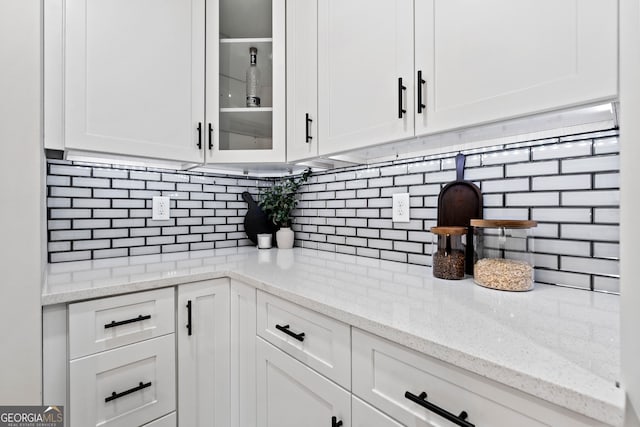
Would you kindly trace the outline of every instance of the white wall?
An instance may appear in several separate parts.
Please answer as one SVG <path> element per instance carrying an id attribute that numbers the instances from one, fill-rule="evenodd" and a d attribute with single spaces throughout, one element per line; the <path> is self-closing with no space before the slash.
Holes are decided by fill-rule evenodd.
<path id="1" fill-rule="evenodd" d="M 0 0 L 0 230 L 0 385 L 0 404 L 41 404 L 41 314 L 40 301 L 42 269 L 41 254 L 42 147 L 41 142 L 41 0 Z"/>
<path id="2" fill-rule="evenodd" d="M 621 289 L 622 329 L 621 333 L 622 347 L 622 382 L 628 393 L 628 398 L 636 412 L 640 414 L 640 342 L 638 330 L 640 326 L 640 281 L 637 266 L 640 253 L 640 228 L 638 224 L 638 214 L 640 210 L 640 199 L 638 195 L 638 183 L 640 179 L 640 43 L 640 0 L 620 0 L 620 55 L 621 149 Z M 627 420 L 627 426 L 637 425 L 637 421 Z"/>

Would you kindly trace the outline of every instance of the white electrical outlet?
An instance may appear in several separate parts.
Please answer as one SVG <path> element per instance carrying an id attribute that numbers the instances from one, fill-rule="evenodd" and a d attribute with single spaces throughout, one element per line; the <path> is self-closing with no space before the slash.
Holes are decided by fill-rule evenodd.
<path id="1" fill-rule="evenodd" d="M 152 220 L 170 220 L 170 198 L 162 196 L 154 196 L 152 200 Z"/>
<path id="2" fill-rule="evenodd" d="M 410 197 L 409 193 L 401 193 L 397 194 L 393 194 L 392 211 L 392 222 L 410 222 Z"/>

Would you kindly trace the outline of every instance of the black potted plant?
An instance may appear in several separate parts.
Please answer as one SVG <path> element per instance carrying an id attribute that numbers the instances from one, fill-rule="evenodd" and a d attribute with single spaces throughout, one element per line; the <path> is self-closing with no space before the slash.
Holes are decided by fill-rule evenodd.
<path id="1" fill-rule="evenodd" d="M 301 175 L 288 178 L 276 183 L 272 186 L 264 189 L 260 192 L 260 199 L 258 203 L 269 218 L 279 229 L 276 233 L 276 239 L 278 248 L 285 249 L 289 249 L 293 247 L 294 239 L 294 234 L 291 228 L 291 214 L 298 202 L 297 193 L 300 188 L 307 180 L 311 173 L 311 169 L 307 169 Z"/>

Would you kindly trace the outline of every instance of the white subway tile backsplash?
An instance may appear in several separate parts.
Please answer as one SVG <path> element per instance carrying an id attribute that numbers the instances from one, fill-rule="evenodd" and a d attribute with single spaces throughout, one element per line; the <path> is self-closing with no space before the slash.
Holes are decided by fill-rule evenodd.
<path id="1" fill-rule="evenodd" d="M 523 148 L 524 149 L 508 150 L 502 151 L 489 154 L 482 154 L 482 164 L 486 166 L 486 165 L 490 165 L 510 163 L 524 162 L 529 161 L 530 154 L 529 149 Z"/>
<path id="2" fill-rule="evenodd" d="M 593 256 L 595 257 L 602 258 L 619 259 L 619 253 L 620 255 L 619 247 L 619 243 L 611 243 L 593 242 Z"/>
<path id="3" fill-rule="evenodd" d="M 484 193 L 495 193 L 529 191 L 529 179 L 523 178 L 518 178 L 514 179 L 495 180 L 485 181 L 481 182 L 481 191 Z"/>
<path id="4" fill-rule="evenodd" d="M 195 172 L 178 172 L 149 168 L 108 167 L 51 160 L 48 173 L 49 254 L 51 263 L 76 256 L 86 259 L 114 256 L 121 254 L 135 255 L 250 245 L 243 228 L 246 203 L 239 197 L 242 191 L 249 191 L 257 200 L 261 188 L 272 185 L 273 179 L 235 177 Z M 561 144 L 551 140 L 533 141 L 468 151 L 465 164 L 465 179 L 475 182 L 483 190 L 484 218 L 533 219 L 541 222 L 532 230 L 536 277 L 541 281 L 604 291 L 615 292 L 620 286 L 609 277 L 618 265 L 619 179 L 617 130 L 609 132 L 563 137 Z M 431 265 L 431 235 L 427 230 L 436 224 L 438 195 L 444 185 L 456 179 L 454 154 L 445 154 L 314 173 L 301 190 L 299 206 L 293 213 L 297 245 L 342 253 L 426 265 Z M 391 219 L 391 194 L 410 192 L 411 222 L 394 224 Z M 150 218 L 151 198 L 159 194 L 171 196 L 172 219 L 166 221 L 154 221 Z M 108 247 L 82 250 L 74 248 L 73 242 L 94 240 Z M 596 260 L 591 272 L 567 270 L 579 267 L 591 260 Z"/>
<path id="5" fill-rule="evenodd" d="M 434 172 L 440 170 L 440 160 L 427 160 L 425 161 L 414 162 L 408 164 L 408 173 L 410 174 L 428 172 Z M 469 162 L 469 157 L 467 157 L 467 166 Z"/>
<path id="6" fill-rule="evenodd" d="M 532 160 L 555 159 L 573 157 L 587 156 L 591 154 L 591 141 L 577 141 L 579 142 L 574 142 L 555 144 L 550 144 L 532 148 Z"/>
<path id="7" fill-rule="evenodd" d="M 566 256 L 561 256 L 561 268 L 566 271 L 571 271 L 596 274 L 601 275 L 619 275 L 619 262 L 615 260 L 611 260 L 591 258 L 581 258 Z"/>
<path id="8" fill-rule="evenodd" d="M 552 161 L 543 161 L 527 163 L 511 164 L 506 166 L 506 177 L 536 176 L 545 175 L 554 175 L 559 173 L 559 163 L 556 159 Z"/>
<path id="9" fill-rule="evenodd" d="M 594 188 L 620 188 L 620 173 L 603 173 L 601 174 L 596 174 L 595 179 Z"/>
<path id="10" fill-rule="evenodd" d="M 408 172 L 408 168 L 407 164 L 399 164 L 401 165 L 396 165 L 384 167 L 380 168 L 380 175 L 382 176 L 401 175 L 406 175 Z"/>
<path id="11" fill-rule="evenodd" d="M 591 209 L 585 208 L 534 208 L 532 211 L 531 219 L 536 221 L 549 222 L 553 222 L 588 223 L 592 221 Z"/>
<path id="12" fill-rule="evenodd" d="M 590 280 L 590 275 L 586 274 L 579 274 L 562 271 L 547 270 L 541 269 L 536 269 L 534 275 L 534 280 L 538 282 L 581 288 L 590 289 L 591 285 Z"/>
<path id="13" fill-rule="evenodd" d="M 563 192 L 561 198 L 563 206 L 615 206 L 619 205 L 620 196 L 618 190 L 592 191 L 581 191 Z"/>
<path id="14" fill-rule="evenodd" d="M 499 219 L 522 220 L 529 220 L 529 213 L 528 209 L 518 208 L 484 208 L 484 218 L 491 219 Z"/>
<path id="15" fill-rule="evenodd" d="M 54 164 L 49 164 L 49 175 L 60 175 L 83 176 L 87 177 L 91 176 L 92 169 L 87 167 L 73 166 L 62 165 Z"/>
<path id="16" fill-rule="evenodd" d="M 430 173 L 426 173 L 424 177 L 424 182 L 428 184 L 433 183 L 447 183 L 456 179 L 456 174 L 455 170 L 446 170 L 448 171 L 434 172 Z"/>
<path id="17" fill-rule="evenodd" d="M 91 218 L 91 209 L 67 209 L 61 208 L 63 209 L 50 209 L 50 219 L 61 219 L 82 218 Z"/>
<path id="18" fill-rule="evenodd" d="M 49 196 L 54 197 L 61 197 L 82 198 L 86 198 L 91 197 L 92 193 L 92 189 L 69 187 L 49 187 Z M 95 197 L 99 197 L 99 195 L 95 195 Z"/>
<path id="19" fill-rule="evenodd" d="M 413 174 L 411 175 L 404 175 L 396 176 L 394 180 L 395 185 L 420 185 L 424 183 L 424 174 Z"/>
<path id="20" fill-rule="evenodd" d="M 620 149 L 618 137 L 611 137 L 613 138 L 608 138 L 596 140 L 593 145 L 595 154 L 598 155 L 603 154 L 618 153 Z"/>
<path id="21" fill-rule="evenodd" d="M 590 256 L 591 250 L 591 246 L 590 242 L 582 241 L 547 239 L 536 238 L 531 243 L 533 250 L 537 253 L 557 254 L 560 255 Z"/>
<path id="22" fill-rule="evenodd" d="M 423 253 L 423 245 L 420 243 L 411 242 L 395 241 L 394 244 L 394 250 L 410 253 Z"/>
<path id="23" fill-rule="evenodd" d="M 619 170 L 619 155 L 612 155 L 610 156 L 600 156 L 581 159 L 563 160 L 561 163 L 561 173 L 581 173 L 586 172 L 609 171 L 615 171 Z"/>
<path id="24" fill-rule="evenodd" d="M 91 259 L 91 251 L 75 251 L 71 252 L 50 253 L 50 260 L 52 263 L 65 262 L 76 261 L 87 260 Z"/>
<path id="25" fill-rule="evenodd" d="M 121 198 L 129 198 L 129 190 L 119 189 L 93 189 L 93 197 L 98 198 L 106 198 L 110 199 Z M 152 195 L 160 195 L 157 191 Z M 83 197 L 81 196 L 75 196 L 78 197 Z M 86 196 L 89 197 L 91 196 Z"/>
<path id="26" fill-rule="evenodd" d="M 540 177 L 534 177 L 532 183 L 532 189 L 537 191 L 540 190 L 570 190 L 587 189 L 591 188 L 591 176 L 586 174 L 581 175 L 575 175 Z"/>
<path id="27" fill-rule="evenodd" d="M 594 276 L 594 290 L 604 292 L 620 294 L 620 279 L 618 278 L 610 277 Z"/>
<path id="28" fill-rule="evenodd" d="M 51 197 L 47 199 L 47 206 L 50 208 L 70 208 L 71 206 L 71 200 L 73 199 L 67 198 L 53 198 Z M 74 207 L 78 207 L 80 206 L 76 206 Z"/>
<path id="29" fill-rule="evenodd" d="M 620 215 L 619 208 L 595 208 L 594 211 L 594 219 L 596 223 L 615 224 L 619 224 L 620 220 Z"/>
<path id="30" fill-rule="evenodd" d="M 586 224 L 582 225 L 568 224 L 561 224 L 561 238 L 570 239 L 575 239 L 599 241 L 608 241 L 615 242 L 619 241 L 619 227 L 616 225 L 596 225 Z"/>
<path id="31" fill-rule="evenodd" d="M 108 239 L 128 237 L 129 235 L 129 229 L 97 229 L 93 230 L 93 239 Z"/>
<path id="32" fill-rule="evenodd" d="M 558 206 L 559 204 L 560 197 L 558 192 L 526 192 L 524 193 L 516 193 L 506 194 L 506 206 L 527 206 L 531 207 L 536 206 Z M 485 206 L 487 205 L 485 196 Z"/>
<path id="33" fill-rule="evenodd" d="M 483 167 L 468 169 L 464 170 L 464 179 L 471 181 L 476 180 L 491 179 L 504 178 L 504 170 L 502 166 L 494 166 L 492 167 Z"/>
<path id="34" fill-rule="evenodd" d="M 46 181 L 47 186 L 70 186 L 71 184 L 71 178 L 67 176 L 49 175 L 48 174 Z"/>

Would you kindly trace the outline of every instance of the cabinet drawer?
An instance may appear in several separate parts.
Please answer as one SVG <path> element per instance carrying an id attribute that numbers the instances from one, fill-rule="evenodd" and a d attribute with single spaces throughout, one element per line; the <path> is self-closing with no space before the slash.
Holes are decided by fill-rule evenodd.
<path id="1" fill-rule="evenodd" d="M 409 392 L 415 396 L 426 393 L 426 401 L 456 416 L 465 411 L 468 415 L 467 421 L 479 427 L 524 427 L 559 426 L 568 427 L 603 426 L 597 422 L 518 391 L 377 337 L 353 328 L 353 393 L 407 426 L 429 426 L 452 425 L 441 416 L 406 397 L 405 393 Z"/>
<path id="2" fill-rule="evenodd" d="M 78 427 L 98 426 L 105 427 L 128 427 L 142 425 L 175 410 L 175 336 L 171 334 L 154 339 L 130 345 L 72 361 L 69 368 L 70 382 L 70 427 Z"/>
<path id="3" fill-rule="evenodd" d="M 69 305 L 69 354 L 71 360 L 80 357 L 111 349 L 174 332 L 174 288 L 166 288 L 147 292 L 137 293 L 88 301 Z"/>
<path id="4" fill-rule="evenodd" d="M 174 412 L 170 414 L 159 419 L 155 420 L 148 424 L 145 424 L 144 427 L 176 427 L 177 425 L 177 420 L 176 413 Z"/>
<path id="5" fill-rule="evenodd" d="M 343 323 L 268 294 L 258 291 L 257 300 L 257 331 L 258 335 L 310 367 L 348 389 L 351 383 L 350 350 L 350 327 Z"/>

